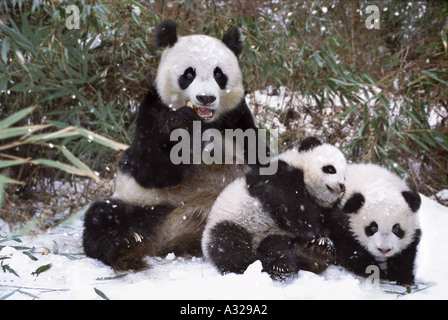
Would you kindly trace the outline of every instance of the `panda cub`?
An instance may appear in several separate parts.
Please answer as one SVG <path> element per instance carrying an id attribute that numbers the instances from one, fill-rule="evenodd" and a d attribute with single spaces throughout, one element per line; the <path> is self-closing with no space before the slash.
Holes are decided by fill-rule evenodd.
<path id="1" fill-rule="evenodd" d="M 384 168 L 371 164 L 353 164 L 347 166 L 346 183 L 347 190 L 341 202 L 342 214 L 331 227 L 330 238 L 335 245 L 337 258 L 339 264 L 358 275 L 366 276 L 366 268 L 371 265 L 377 265 L 381 271 L 381 277 L 386 278 L 399 284 L 414 284 L 414 262 L 418 245 L 421 237 L 421 232 L 418 222 L 418 212 L 421 202 L 419 194 L 411 190 L 401 178 Z"/>
<path id="2" fill-rule="evenodd" d="M 317 273 L 323 272 L 329 264 L 334 261 L 330 243 L 325 243 L 326 232 L 322 227 L 322 221 L 335 204 L 340 200 L 345 190 L 345 179 L 346 161 L 344 155 L 334 146 L 322 143 L 314 138 L 306 138 L 297 148 L 284 152 L 271 161 L 277 161 L 277 172 L 273 175 L 259 175 L 251 171 L 244 177 L 239 178 L 225 188 L 212 207 L 202 239 L 202 249 L 205 256 L 222 273 L 243 273 L 250 264 L 257 260 L 261 260 L 264 270 L 274 278 L 291 275 L 300 270 L 307 270 Z"/>
<path id="3" fill-rule="evenodd" d="M 155 45 L 165 48 L 160 61 L 154 86 L 150 90 L 139 108 L 135 136 L 131 146 L 124 154 L 120 162 L 115 184 L 116 188 L 111 198 L 96 200 L 86 212 L 84 221 L 83 245 L 87 256 L 98 259 L 117 270 L 138 270 L 146 267 L 144 256 L 160 256 L 173 252 L 177 255 L 201 255 L 201 238 L 207 216 L 216 198 L 228 183 L 248 172 L 250 165 L 256 167 L 258 163 L 251 164 L 247 157 L 246 148 L 243 153 L 245 162 L 241 164 L 228 163 L 180 162 L 172 161 L 172 150 L 179 141 L 172 141 L 171 134 L 175 129 L 182 129 L 192 137 L 195 126 L 203 130 L 212 129 L 222 135 L 229 130 L 257 130 L 252 116 L 245 102 L 242 75 L 236 56 L 242 51 L 241 34 L 237 28 L 231 27 L 221 40 L 204 35 L 177 36 L 175 22 L 167 20 L 157 25 L 154 32 Z M 199 143 L 199 150 L 188 149 L 187 158 L 201 152 L 204 146 Z M 233 149 L 233 139 L 230 143 Z"/>

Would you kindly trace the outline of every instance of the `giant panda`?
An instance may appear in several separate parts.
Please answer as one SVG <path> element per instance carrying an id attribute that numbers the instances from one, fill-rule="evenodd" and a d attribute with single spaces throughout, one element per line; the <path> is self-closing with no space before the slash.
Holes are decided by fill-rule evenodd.
<path id="1" fill-rule="evenodd" d="M 147 267 L 144 256 L 161 256 L 173 252 L 177 255 L 201 255 L 201 237 L 207 216 L 216 198 L 225 186 L 249 170 L 246 148 L 242 152 L 246 161 L 240 164 L 192 162 L 174 163 L 171 152 L 179 140 L 173 140 L 171 134 L 175 129 L 182 129 L 189 134 L 195 134 L 195 124 L 199 124 L 200 133 L 208 129 L 215 129 L 221 135 L 228 129 L 257 130 L 253 118 L 245 102 L 241 70 L 237 58 L 242 49 L 241 34 L 237 28 L 231 27 L 221 40 L 204 35 L 177 36 L 177 24 L 169 19 L 157 25 L 154 32 L 154 40 L 157 47 L 165 48 L 160 61 L 154 86 L 150 90 L 139 108 L 135 136 L 131 146 L 125 152 L 120 162 L 115 182 L 115 191 L 110 198 L 95 201 L 87 210 L 84 220 L 83 245 L 87 256 L 98 259 L 117 270 L 138 270 Z M 199 145 L 199 151 L 212 141 L 206 141 Z M 249 163 L 254 169 L 260 162 Z M 190 148 L 188 157 L 193 156 L 194 150 Z"/>
<path id="2" fill-rule="evenodd" d="M 250 264 L 257 260 L 261 261 L 264 271 L 268 273 L 275 279 L 284 279 L 296 274 L 300 269 L 319 273 L 323 272 L 329 264 L 334 263 L 331 242 L 326 239 L 326 230 L 322 227 L 326 216 L 338 203 L 345 191 L 345 179 L 346 161 L 344 156 L 338 148 L 328 144 L 323 144 L 316 138 L 310 137 L 303 140 L 298 147 L 284 152 L 270 161 L 277 162 L 277 172 L 270 176 L 258 174 L 252 171 L 228 185 L 219 196 L 213 206 L 208 218 L 202 241 L 202 248 L 205 258 L 210 262 L 222 273 L 243 273 Z"/>
<path id="3" fill-rule="evenodd" d="M 421 236 L 418 220 L 418 212 L 421 202 L 419 194 L 411 190 L 400 177 L 384 168 L 373 164 L 351 164 L 347 166 L 346 181 L 346 192 L 340 204 L 342 214 L 333 216 L 330 223 L 330 237 L 336 249 L 337 263 L 360 276 L 368 276 L 374 270 L 366 267 L 376 265 L 381 278 L 395 281 L 399 284 L 412 284 L 414 280 L 414 263 L 418 246 Z"/>

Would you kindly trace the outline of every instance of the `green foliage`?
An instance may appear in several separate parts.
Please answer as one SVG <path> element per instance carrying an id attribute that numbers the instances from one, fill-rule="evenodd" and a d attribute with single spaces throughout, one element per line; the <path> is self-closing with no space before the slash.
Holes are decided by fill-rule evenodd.
<path id="1" fill-rule="evenodd" d="M 290 105 L 288 112 L 307 113 L 330 124 L 331 131 L 318 122 L 325 135 L 324 140 L 341 145 L 351 160 L 380 162 L 400 171 L 408 171 L 410 164 L 408 158 L 428 159 L 430 166 L 442 171 L 440 176 L 448 176 L 446 165 L 448 146 L 446 115 L 448 111 L 448 69 L 447 26 L 448 7 L 444 2 L 432 1 L 409 2 L 386 0 L 377 3 L 380 10 L 380 29 L 365 28 L 367 0 L 279 1 L 150 1 L 87 0 L 37 1 L 14 0 L 0 3 L 0 31 L 0 120 L 12 116 L 17 118 L 16 126 L 7 125 L 0 129 L 1 146 L 15 146 L 3 151 L 8 156 L 1 159 L 3 168 L 29 165 L 27 175 L 23 170 L 11 176 L 0 175 L 0 184 L 24 182 L 38 167 L 47 166 L 72 174 L 90 170 L 102 172 L 106 164 L 117 163 L 117 152 L 103 146 L 115 141 L 122 145 L 130 144 L 135 124 L 136 109 L 153 80 L 161 52 L 152 45 L 152 28 L 165 17 L 178 21 L 179 34 L 204 33 L 220 38 L 229 25 L 239 26 L 244 36 L 244 50 L 240 58 L 246 89 L 252 91 L 270 86 L 287 88 L 291 92 L 305 98 L 303 105 Z M 76 5 L 80 10 L 79 30 L 66 27 L 67 5 Z M 303 138 L 300 124 L 293 124 L 289 133 L 291 141 Z M 429 115 L 436 113 L 444 119 L 438 127 L 430 126 Z M 334 115 L 329 119 L 325 112 L 329 107 Z"/>

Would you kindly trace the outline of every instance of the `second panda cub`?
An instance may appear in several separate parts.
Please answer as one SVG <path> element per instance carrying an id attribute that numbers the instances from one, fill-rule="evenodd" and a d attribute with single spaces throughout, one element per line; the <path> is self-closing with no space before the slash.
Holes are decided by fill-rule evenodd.
<path id="1" fill-rule="evenodd" d="M 285 152 L 270 161 L 277 161 L 278 169 L 274 175 L 261 175 L 251 172 L 227 186 L 217 199 L 211 210 L 202 239 L 202 249 L 205 256 L 222 273 L 243 273 L 250 264 L 257 260 L 261 260 L 264 270 L 275 278 L 305 270 L 321 274 L 333 261 L 334 257 L 331 244 L 325 240 L 326 232 L 323 228 L 323 220 L 343 195 L 345 190 L 345 180 L 346 160 L 341 151 L 332 145 L 324 144 L 314 138 L 304 139 L 299 147 Z"/>
<path id="2" fill-rule="evenodd" d="M 380 269 L 382 277 L 401 284 L 414 284 L 414 263 L 421 232 L 418 222 L 418 212 L 421 202 L 419 194 L 411 190 L 401 178 L 384 168 L 371 164 L 353 164 L 347 166 L 346 184 L 347 190 L 341 202 L 342 213 L 330 227 L 331 231 L 330 237 L 335 246 L 338 263 L 350 271 L 362 276 L 371 275 L 365 271 L 368 266 L 375 265 Z"/>

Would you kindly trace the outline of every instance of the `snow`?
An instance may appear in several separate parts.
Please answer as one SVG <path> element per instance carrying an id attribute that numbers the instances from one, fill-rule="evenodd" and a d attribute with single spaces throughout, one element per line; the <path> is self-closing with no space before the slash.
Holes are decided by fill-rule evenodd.
<path id="1" fill-rule="evenodd" d="M 363 278 L 355 276 L 338 266 L 332 266 L 321 275 L 300 271 L 296 277 L 285 282 L 274 281 L 262 271 L 261 263 L 257 261 L 248 267 L 243 275 L 232 274 L 222 275 L 208 262 L 201 257 L 186 259 L 169 254 L 165 257 L 148 257 L 148 262 L 152 267 L 145 271 L 116 273 L 103 263 L 85 256 L 82 249 L 82 211 L 44 234 L 19 236 L 20 242 L 11 239 L 12 235 L 5 233 L 7 228 L 1 229 L 4 238 L 0 238 L 0 261 L 3 271 L 0 270 L 0 299 L 103 299 L 98 292 L 102 292 L 109 299 L 226 299 L 234 300 L 247 299 L 395 299 L 448 299 L 448 256 L 445 251 L 448 241 L 448 208 L 422 195 L 422 206 L 420 212 L 420 221 L 423 234 L 417 257 L 416 277 L 418 287 L 411 287 L 411 293 L 407 295 L 405 287 L 382 283 L 376 286 Z M 38 273 L 38 267 L 51 265 L 50 269 Z"/>

